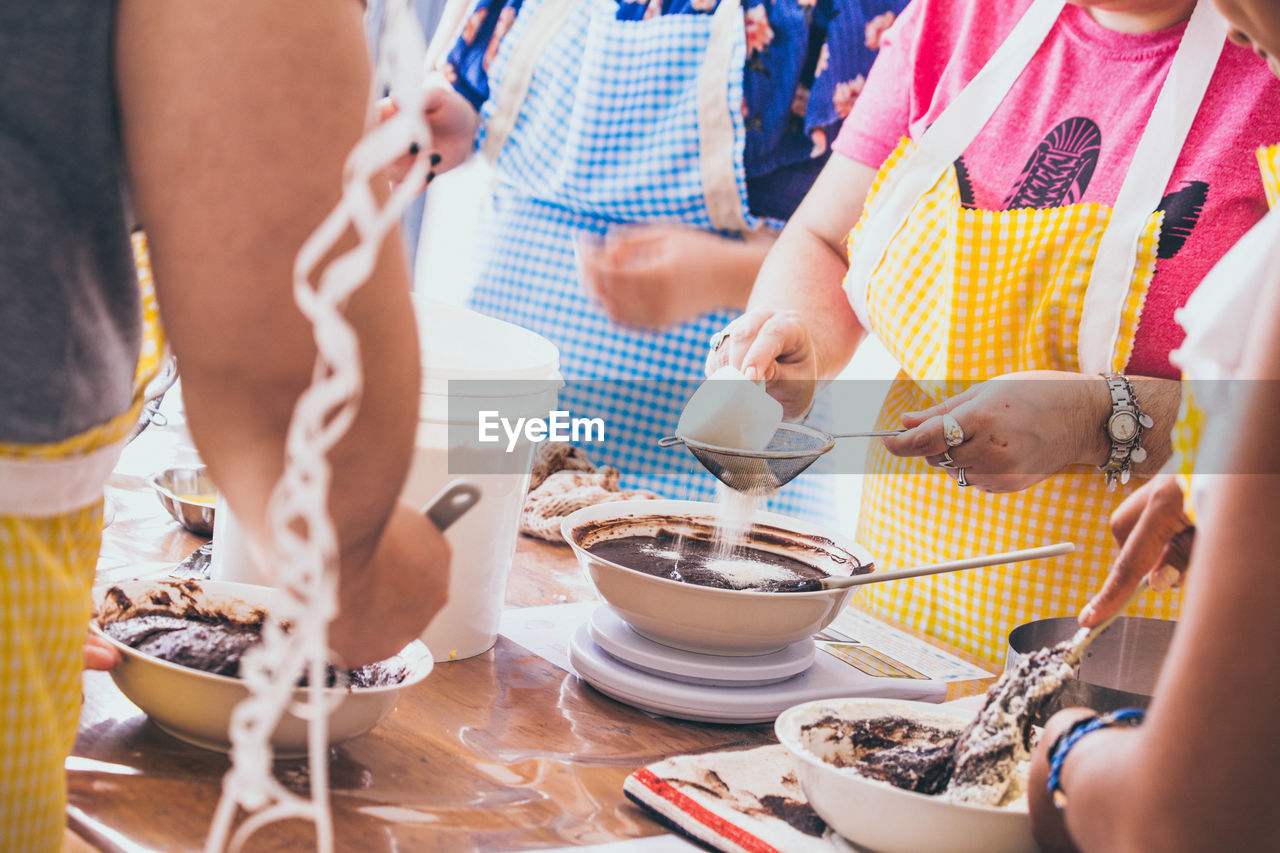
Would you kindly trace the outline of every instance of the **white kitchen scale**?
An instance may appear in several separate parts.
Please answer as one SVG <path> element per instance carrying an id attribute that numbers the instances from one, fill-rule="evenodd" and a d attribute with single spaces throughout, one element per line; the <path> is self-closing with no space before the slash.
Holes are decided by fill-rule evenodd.
<path id="1" fill-rule="evenodd" d="M 811 700 L 857 696 L 940 701 L 946 698 L 947 682 L 919 674 L 872 674 L 837 655 L 852 651 L 864 654 L 861 644 L 802 640 L 770 654 L 755 656 L 724 656 L 690 652 L 659 644 L 636 633 L 608 604 L 595 607 L 588 620 L 575 631 L 569 646 L 569 662 L 578 675 L 602 693 L 618 701 L 649 712 L 690 721 L 730 724 L 770 723 L 786 708 Z"/>

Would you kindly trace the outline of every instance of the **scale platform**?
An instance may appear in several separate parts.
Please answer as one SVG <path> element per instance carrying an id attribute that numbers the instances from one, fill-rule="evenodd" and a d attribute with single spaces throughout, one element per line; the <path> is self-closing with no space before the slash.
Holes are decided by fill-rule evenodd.
<path id="1" fill-rule="evenodd" d="M 569 646 L 569 662 L 581 678 L 609 697 L 648 712 L 690 721 L 729 724 L 771 723 L 786 708 L 811 700 L 859 696 L 938 701 L 945 699 L 947 683 L 931 679 L 896 678 L 870 675 L 818 647 L 812 639 L 799 641 L 776 653 L 751 657 L 730 657 L 694 653 L 665 646 L 638 635 L 608 605 L 600 605 L 574 633 Z"/>

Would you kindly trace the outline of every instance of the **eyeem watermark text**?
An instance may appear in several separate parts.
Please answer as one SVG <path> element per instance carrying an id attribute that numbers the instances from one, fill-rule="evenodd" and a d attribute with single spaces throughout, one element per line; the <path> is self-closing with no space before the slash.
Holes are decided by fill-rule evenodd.
<path id="1" fill-rule="evenodd" d="M 478 440 L 482 443 L 499 443 L 505 433 L 507 441 L 506 453 L 513 452 L 522 435 L 529 442 L 538 443 L 543 441 L 564 442 L 601 442 L 605 440 L 605 424 L 602 418 L 570 417 L 569 411 L 553 410 L 548 418 L 518 418 L 514 420 L 500 416 L 499 411 L 479 411 L 478 416 Z"/>

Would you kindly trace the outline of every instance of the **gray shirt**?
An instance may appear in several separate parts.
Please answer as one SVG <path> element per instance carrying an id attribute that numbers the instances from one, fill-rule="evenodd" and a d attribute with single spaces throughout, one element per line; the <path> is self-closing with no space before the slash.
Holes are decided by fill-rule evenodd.
<path id="1" fill-rule="evenodd" d="M 5 0 L 0 3 L 0 442 L 51 442 L 66 438 L 127 410 L 141 335 L 140 299 L 128 238 L 129 220 L 122 194 L 121 149 L 113 82 L 112 43 L 115 3 L 107 0 Z"/>

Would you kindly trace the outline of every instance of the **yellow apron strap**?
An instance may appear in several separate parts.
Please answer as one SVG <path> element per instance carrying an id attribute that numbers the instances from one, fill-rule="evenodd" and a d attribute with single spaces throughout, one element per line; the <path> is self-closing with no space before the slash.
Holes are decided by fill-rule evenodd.
<path id="1" fill-rule="evenodd" d="M 142 323 L 142 342 L 137 366 L 135 371 L 134 390 L 135 398 L 139 397 L 150 381 L 156 376 L 165 357 L 166 339 L 161 323 L 146 235 L 139 227 L 130 236 L 141 295 Z"/>
<path id="2" fill-rule="evenodd" d="M 1257 152 L 1257 156 L 1269 209 L 1275 209 L 1280 203 L 1280 144 L 1260 148 Z"/>

